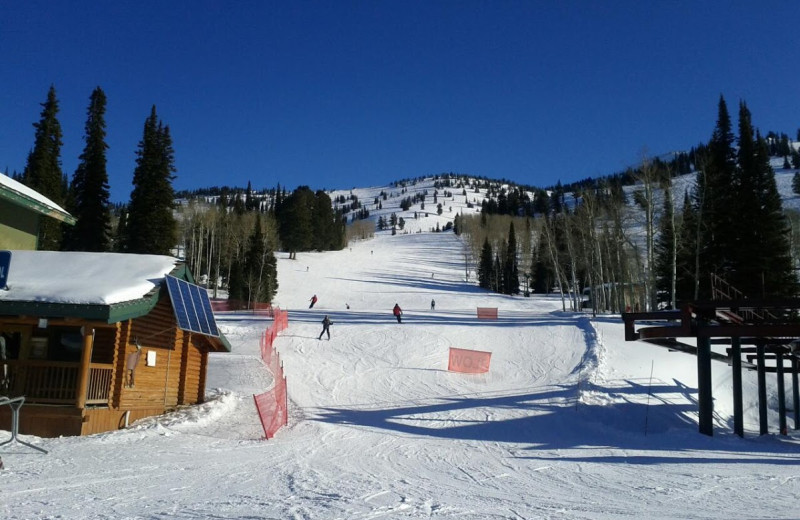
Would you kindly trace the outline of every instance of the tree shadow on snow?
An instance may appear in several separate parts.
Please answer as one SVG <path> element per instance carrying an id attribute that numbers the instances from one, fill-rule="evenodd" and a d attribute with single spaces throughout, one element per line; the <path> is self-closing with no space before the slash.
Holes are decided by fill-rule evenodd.
<path id="1" fill-rule="evenodd" d="M 687 462 L 797 464 L 798 445 L 788 440 L 765 443 L 738 438 L 729 431 L 717 431 L 714 438 L 698 433 L 696 403 L 669 396 L 684 393 L 695 394 L 697 390 L 666 384 L 646 385 L 629 382 L 627 386 L 608 388 L 593 386 L 592 392 L 606 392 L 617 400 L 610 402 L 577 402 L 575 386 L 548 387 L 514 395 L 440 398 L 431 403 L 375 409 L 331 407 L 310 410 L 310 419 L 322 422 L 363 427 L 431 438 L 521 444 L 526 454 L 516 453 L 520 458 L 608 463 L 658 464 Z M 640 450 L 654 454 L 641 455 L 608 454 L 613 449 Z M 587 450 L 584 456 L 566 456 L 558 450 Z M 708 457 L 708 452 L 719 451 L 720 457 Z M 650 402 L 644 402 L 648 393 L 652 394 Z M 703 457 L 694 457 L 697 452 L 703 452 Z M 625 401 L 636 398 L 639 402 Z"/>

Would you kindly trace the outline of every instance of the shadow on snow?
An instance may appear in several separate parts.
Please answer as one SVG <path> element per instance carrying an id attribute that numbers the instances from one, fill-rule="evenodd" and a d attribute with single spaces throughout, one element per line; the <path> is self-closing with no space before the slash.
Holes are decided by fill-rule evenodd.
<path id="1" fill-rule="evenodd" d="M 516 453 L 519 458 L 547 460 L 568 460 L 603 463 L 650 464 L 687 463 L 687 458 L 698 463 L 746 463 L 797 464 L 797 444 L 789 440 L 776 438 L 767 445 L 747 438 L 741 439 L 728 432 L 722 432 L 712 439 L 697 433 L 695 390 L 676 381 L 677 385 L 664 384 L 649 386 L 626 380 L 616 387 L 591 386 L 591 390 L 626 399 L 637 399 L 642 402 L 619 401 L 608 404 L 585 403 L 576 401 L 577 387 L 560 385 L 512 395 L 440 398 L 432 403 L 374 409 L 331 407 L 308 410 L 310 419 L 326 423 L 355 426 L 439 439 L 522 444 L 525 454 Z M 565 457 L 559 450 L 597 449 L 601 448 L 655 452 L 647 455 L 608 454 Z M 719 451 L 720 457 L 693 457 L 696 452 L 707 452 Z M 679 404 L 660 394 L 684 394 Z M 660 455 L 659 451 L 671 452 L 684 451 L 686 456 Z M 498 419 L 491 416 L 500 413 L 522 416 Z M 651 404 L 644 403 L 647 393 L 652 393 Z M 465 377 L 462 373 L 453 377 Z"/>

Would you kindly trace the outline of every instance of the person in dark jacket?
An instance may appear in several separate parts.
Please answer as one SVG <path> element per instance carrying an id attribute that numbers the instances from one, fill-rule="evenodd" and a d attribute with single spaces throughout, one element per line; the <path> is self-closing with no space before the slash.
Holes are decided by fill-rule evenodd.
<path id="1" fill-rule="evenodd" d="M 401 323 L 402 310 L 399 305 L 399 304 L 396 303 L 393 309 L 393 313 L 396 318 L 398 323 Z"/>
<path id="2" fill-rule="evenodd" d="M 329 328 L 332 323 L 333 322 L 329 319 L 328 315 L 325 315 L 322 321 L 322 324 L 323 328 L 317 340 L 321 340 L 323 334 L 327 333 L 327 339 L 330 340 L 330 332 Z"/>

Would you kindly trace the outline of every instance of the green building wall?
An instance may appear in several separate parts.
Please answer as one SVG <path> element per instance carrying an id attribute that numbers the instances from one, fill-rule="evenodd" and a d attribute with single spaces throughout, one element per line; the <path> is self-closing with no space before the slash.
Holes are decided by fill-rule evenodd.
<path id="1" fill-rule="evenodd" d="M 2 199 L 0 199 L 0 250 L 36 250 L 37 246 L 38 228 L 40 215 L 34 211 L 25 208 Z"/>

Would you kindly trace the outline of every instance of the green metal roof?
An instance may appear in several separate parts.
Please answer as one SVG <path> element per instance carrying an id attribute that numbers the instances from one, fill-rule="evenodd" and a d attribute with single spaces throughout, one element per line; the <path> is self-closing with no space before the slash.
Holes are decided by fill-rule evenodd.
<path id="1" fill-rule="evenodd" d="M 168 294 L 165 283 L 161 283 L 141 298 L 124 302 L 106 305 L 102 304 L 56 303 L 29 301 L 6 301 L 0 300 L 0 315 L 10 316 L 17 315 L 27 315 L 41 317 L 60 317 L 79 318 L 87 320 L 104 322 L 110 324 L 137 318 L 147 315 L 157 304 L 162 293 Z M 170 274 L 194 284 L 194 279 L 184 264 L 179 264 Z M 231 352 L 231 344 L 220 331 L 219 340 L 227 352 Z"/>
<path id="2" fill-rule="evenodd" d="M 76 224 L 76 219 L 68 213 L 57 208 L 53 202 L 52 206 L 44 203 L 1 183 L 0 184 L 0 197 L 14 204 L 21 206 L 37 213 L 51 217 L 71 225 Z"/>

